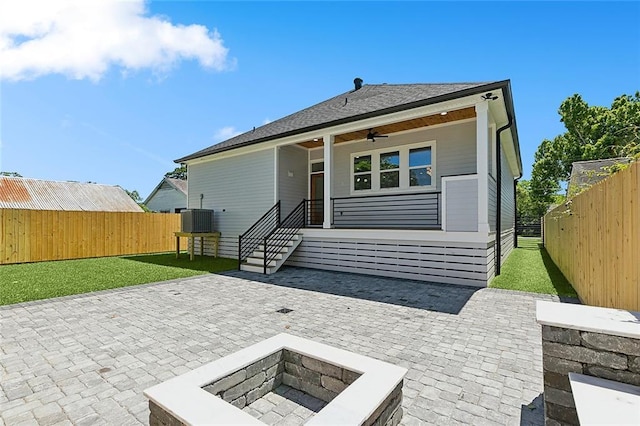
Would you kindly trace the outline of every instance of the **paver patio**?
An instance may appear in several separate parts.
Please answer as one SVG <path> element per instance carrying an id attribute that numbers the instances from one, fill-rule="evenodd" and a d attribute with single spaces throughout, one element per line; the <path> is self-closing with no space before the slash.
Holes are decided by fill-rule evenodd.
<path id="1" fill-rule="evenodd" d="M 147 401 L 142 392 L 146 388 L 284 331 L 409 368 L 404 385 L 404 424 L 543 424 L 541 338 L 535 315 L 535 300 L 558 300 L 550 296 L 491 289 L 476 289 L 287 267 L 271 277 L 241 272 L 204 276 L 0 308 L 1 333 L 0 356 L 0 425 L 26 424 L 128 425 L 148 423 Z M 286 315 L 275 311 L 284 307 L 294 310 Z"/>

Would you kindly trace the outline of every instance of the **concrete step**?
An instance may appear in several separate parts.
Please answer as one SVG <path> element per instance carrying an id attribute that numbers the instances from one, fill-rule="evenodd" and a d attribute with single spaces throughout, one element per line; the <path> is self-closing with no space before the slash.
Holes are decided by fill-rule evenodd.
<path id="1" fill-rule="evenodd" d="M 283 259 L 285 255 L 289 250 L 289 249 L 290 248 L 286 247 L 282 249 L 281 249 L 279 253 L 275 255 L 274 259 L 279 260 Z M 259 250 L 261 251 L 255 250 L 251 255 L 251 257 L 264 258 L 264 251 Z"/>
<path id="2" fill-rule="evenodd" d="M 267 268 L 267 274 L 275 273 L 302 241 L 302 234 L 294 234 L 291 238 L 284 246 L 280 248 L 279 253 L 275 255 L 275 259 L 269 261 Z M 240 269 L 244 271 L 264 273 L 264 246 L 260 245 L 241 265 Z"/>
<path id="3" fill-rule="evenodd" d="M 245 261 L 247 264 L 259 266 L 263 266 L 264 264 L 264 258 L 260 257 L 255 257 L 249 256 Z M 271 260 L 273 261 L 269 261 L 268 265 L 269 267 L 273 267 L 277 265 L 277 260 Z"/>
<path id="4" fill-rule="evenodd" d="M 259 273 L 264 273 L 264 271 L 263 266 L 250 265 L 250 264 L 243 263 L 241 266 L 241 270 L 244 271 Z M 267 275 L 271 274 L 275 272 L 275 268 L 273 267 L 268 267 L 267 270 Z"/>
<path id="5" fill-rule="evenodd" d="M 298 241 L 296 240 L 292 241 L 289 241 L 284 244 L 284 247 L 291 247 L 294 245 L 294 241 Z M 264 244 L 261 244 L 257 247 L 257 251 L 264 251 Z"/>

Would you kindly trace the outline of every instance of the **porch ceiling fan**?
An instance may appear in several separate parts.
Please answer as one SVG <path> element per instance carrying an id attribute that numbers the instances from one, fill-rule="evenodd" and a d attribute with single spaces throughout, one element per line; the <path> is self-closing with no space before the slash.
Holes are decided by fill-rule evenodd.
<path id="1" fill-rule="evenodd" d="M 380 135 L 378 132 L 371 128 L 368 131 L 366 139 L 369 140 L 373 142 L 375 142 L 375 138 L 386 138 L 389 136 L 387 135 Z"/>

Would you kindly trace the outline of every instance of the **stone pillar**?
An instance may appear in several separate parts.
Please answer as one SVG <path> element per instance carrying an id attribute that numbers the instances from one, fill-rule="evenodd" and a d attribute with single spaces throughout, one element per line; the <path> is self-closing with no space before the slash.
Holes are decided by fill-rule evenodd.
<path id="1" fill-rule="evenodd" d="M 634 333 L 628 333 L 627 320 L 619 320 L 625 311 L 587 306 L 545 302 L 538 302 L 537 309 L 538 322 L 542 325 L 542 342 L 545 419 L 546 425 L 579 425 L 575 404 L 568 374 L 572 372 L 633 385 L 640 386 L 640 328 Z M 627 313 L 631 320 L 636 318 L 633 313 Z"/>

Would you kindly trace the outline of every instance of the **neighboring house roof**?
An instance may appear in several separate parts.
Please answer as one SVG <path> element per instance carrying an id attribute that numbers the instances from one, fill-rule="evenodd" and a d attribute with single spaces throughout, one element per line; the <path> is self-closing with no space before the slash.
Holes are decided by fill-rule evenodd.
<path id="1" fill-rule="evenodd" d="M 624 157 L 615 158 L 572 162 L 572 169 L 567 190 L 568 195 L 574 195 L 586 188 L 591 186 L 611 175 L 608 169 L 615 164 L 627 164 L 631 159 Z"/>
<path id="2" fill-rule="evenodd" d="M 152 191 L 148 197 L 144 200 L 143 204 L 147 204 L 149 201 L 157 192 L 162 186 L 165 183 L 172 187 L 186 196 L 187 194 L 187 180 L 179 179 L 164 177 L 156 187 Z"/>
<path id="3" fill-rule="evenodd" d="M 501 88 L 509 88 L 509 80 L 487 83 L 402 84 L 386 84 L 364 85 L 358 90 L 354 90 L 344 93 L 305 109 L 184 157 L 174 161 L 179 163 L 216 153 L 327 127 L 406 110 Z M 509 113 L 514 116 L 510 93 L 509 92 L 507 107 Z M 517 136 L 513 135 L 517 145 Z"/>
<path id="4" fill-rule="evenodd" d="M 0 177 L 0 209 L 54 210 L 77 211 L 104 211 L 139 212 L 144 211 L 121 187 L 89 183 L 49 181 L 35 179 L 11 177 Z"/>

